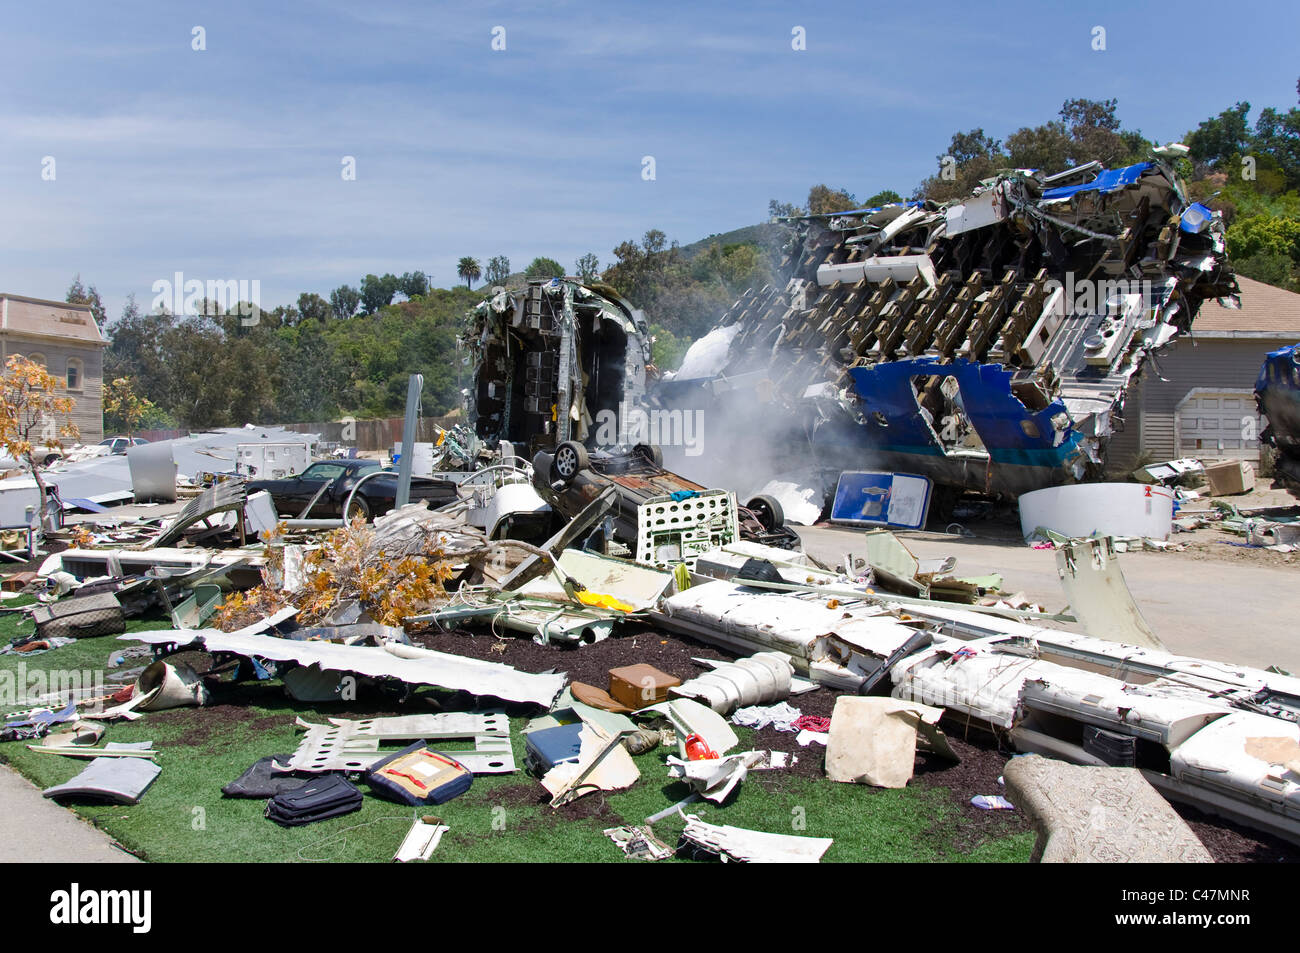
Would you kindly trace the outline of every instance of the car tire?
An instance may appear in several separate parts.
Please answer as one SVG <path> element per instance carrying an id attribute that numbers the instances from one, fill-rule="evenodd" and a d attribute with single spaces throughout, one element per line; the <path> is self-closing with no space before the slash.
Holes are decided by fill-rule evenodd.
<path id="1" fill-rule="evenodd" d="M 575 441 L 565 441 L 558 446 L 551 461 L 551 475 L 557 480 L 569 483 L 582 471 L 589 467 L 589 458 L 585 447 Z"/>
<path id="2" fill-rule="evenodd" d="M 345 521 L 349 522 L 357 516 L 361 516 L 365 522 L 370 522 L 372 515 L 372 510 L 371 506 L 364 496 L 359 494 L 353 497 L 349 509 L 349 513 L 345 515 Z"/>
<path id="3" fill-rule="evenodd" d="M 634 449 L 640 452 L 657 468 L 663 469 L 663 455 L 662 450 L 658 445 L 644 444 L 638 444 Z"/>
<path id="4" fill-rule="evenodd" d="M 48 467 L 62 459 L 60 455 L 51 453 L 52 454 L 47 454 L 42 463 L 43 466 Z"/>
<path id="5" fill-rule="evenodd" d="M 767 532 L 772 532 L 784 526 L 785 521 L 783 509 L 778 501 L 770 495 L 759 495 L 749 500 L 746 504 L 746 508 L 753 512 Z"/>

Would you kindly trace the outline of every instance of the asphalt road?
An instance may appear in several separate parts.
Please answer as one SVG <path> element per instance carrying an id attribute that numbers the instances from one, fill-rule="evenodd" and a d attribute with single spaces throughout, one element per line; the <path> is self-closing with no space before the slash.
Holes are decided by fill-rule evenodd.
<path id="1" fill-rule="evenodd" d="M 115 845 L 111 838 L 72 812 L 43 797 L 36 787 L 8 767 L 0 766 L 0 863 L 42 862 L 55 863 L 133 863 L 139 860 Z"/>

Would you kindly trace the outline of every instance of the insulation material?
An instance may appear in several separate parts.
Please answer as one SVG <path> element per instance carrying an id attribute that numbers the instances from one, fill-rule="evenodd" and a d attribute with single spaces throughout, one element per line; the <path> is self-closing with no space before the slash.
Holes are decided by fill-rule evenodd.
<path id="1" fill-rule="evenodd" d="M 771 650 L 789 655 L 797 672 L 827 686 L 856 690 L 877 665 L 914 635 L 916 629 L 900 621 L 892 609 L 864 602 L 844 603 L 813 593 L 796 594 L 760 593 L 732 583 L 720 581 L 698 585 L 665 600 L 656 620 L 666 627 L 746 655 Z"/>
<path id="2" fill-rule="evenodd" d="M 918 733 L 924 736 L 932 750 L 958 761 L 937 724 L 943 713 L 942 709 L 886 697 L 863 697 L 841 696 L 836 702 L 831 722 L 825 764 L 827 777 L 834 781 L 860 783 L 889 788 L 905 787 L 913 773 Z"/>

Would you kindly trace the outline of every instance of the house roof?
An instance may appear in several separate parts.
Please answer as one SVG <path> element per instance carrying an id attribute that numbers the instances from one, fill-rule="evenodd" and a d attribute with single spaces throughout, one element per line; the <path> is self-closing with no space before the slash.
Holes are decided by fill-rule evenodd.
<path id="1" fill-rule="evenodd" d="M 86 344 L 103 346 L 107 344 L 89 306 L 9 294 L 0 294 L 0 331 L 30 336 L 78 341 Z"/>
<path id="2" fill-rule="evenodd" d="M 1254 336 L 1271 336 L 1300 341 L 1300 294 L 1276 287 L 1239 275 L 1241 307 L 1236 310 L 1224 307 L 1216 301 L 1204 301 L 1192 326 L 1192 336 L 1232 332 L 1246 332 Z"/>

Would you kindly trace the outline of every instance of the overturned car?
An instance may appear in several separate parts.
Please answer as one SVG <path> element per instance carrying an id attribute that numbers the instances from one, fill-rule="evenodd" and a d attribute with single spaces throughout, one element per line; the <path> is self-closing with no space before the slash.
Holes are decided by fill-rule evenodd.
<path id="1" fill-rule="evenodd" d="M 1017 169 L 985 181 L 966 200 L 940 205 L 924 200 L 789 220 L 794 232 L 785 261 L 789 283 L 743 294 L 710 333 L 693 345 L 678 373 L 655 389 L 654 398 L 665 408 L 699 408 L 762 450 L 771 474 L 798 471 L 828 494 L 841 470 L 877 469 L 922 473 L 944 487 L 1009 496 L 1050 485 L 1101 477 L 1110 436 L 1122 428 L 1126 391 L 1151 355 L 1191 325 L 1203 300 L 1235 297 L 1238 289 L 1227 259 L 1221 216 L 1187 198 L 1169 162 L 1183 147 L 1158 149 L 1152 160 L 1109 171 L 1095 162 L 1052 175 Z"/>

